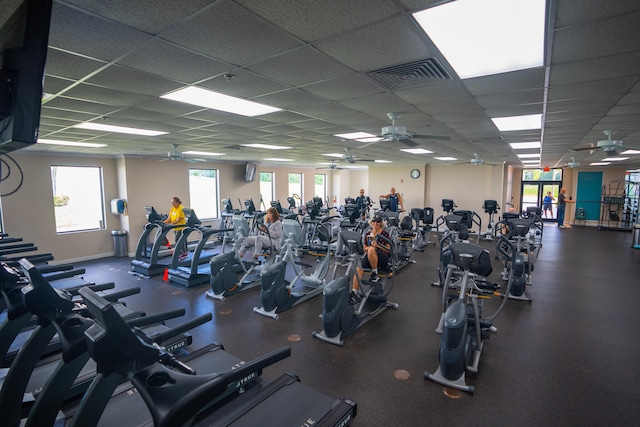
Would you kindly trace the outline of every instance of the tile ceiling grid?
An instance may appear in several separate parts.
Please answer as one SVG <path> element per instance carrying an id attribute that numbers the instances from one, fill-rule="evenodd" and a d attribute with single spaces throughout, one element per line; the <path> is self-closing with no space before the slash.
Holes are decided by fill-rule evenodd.
<path id="1" fill-rule="evenodd" d="M 174 2 L 165 0 L 95 2 L 91 0 L 55 0 L 45 90 L 54 96 L 42 106 L 41 137 L 109 143 L 102 150 L 38 146 L 28 149 L 110 155 L 124 154 L 162 156 L 177 142 L 182 150 L 194 149 L 226 152 L 225 160 L 240 161 L 275 155 L 266 151 L 236 147 L 249 142 L 279 143 L 296 147 L 276 156 L 295 158 L 296 163 L 316 168 L 318 162 L 328 161 L 323 152 L 341 152 L 345 146 L 354 147 L 354 153 L 406 163 L 436 163 L 434 155 L 453 155 L 465 162 L 476 153 L 490 161 L 521 165 L 507 142 L 536 140 L 536 132 L 499 132 L 488 117 L 519 113 L 543 112 L 545 67 L 466 80 L 428 81 L 406 88 L 389 89 L 366 75 L 373 70 L 434 57 L 450 72 L 449 66 L 413 22 L 410 13 L 431 6 L 436 1 L 334 0 L 268 1 L 255 0 Z M 556 13 L 550 50 L 549 82 L 542 156 L 543 165 L 561 166 L 573 156 L 584 165 L 604 154 L 568 151 L 604 139 L 603 130 L 613 129 L 626 146 L 640 147 L 640 4 L 631 0 L 618 1 L 584 0 L 579 9 L 568 0 L 550 0 Z M 191 84 L 277 106 L 285 110 L 261 117 L 247 118 L 160 99 L 159 95 Z M 339 140 L 332 134 L 358 130 L 378 134 L 381 127 L 390 124 L 386 114 L 392 111 L 403 113 L 397 122 L 413 133 L 450 136 L 451 142 L 415 139 L 421 145 L 436 152 L 419 157 L 399 151 L 400 143 L 375 143 L 360 151 L 356 142 Z M 152 138 L 74 129 L 70 126 L 88 120 L 170 131 L 167 135 Z M 640 154 L 620 165 L 640 168 Z"/>

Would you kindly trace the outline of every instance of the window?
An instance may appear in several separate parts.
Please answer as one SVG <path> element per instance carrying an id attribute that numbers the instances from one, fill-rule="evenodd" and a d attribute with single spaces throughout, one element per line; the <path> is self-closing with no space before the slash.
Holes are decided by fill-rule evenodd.
<path id="1" fill-rule="evenodd" d="M 316 196 L 321 198 L 326 205 L 327 201 L 326 174 L 315 174 L 314 181 L 315 185 L 314 190 Z"/>
<path id="2" fill-rule="evenodd" d="M 270 206 L 271 201 L 275 200 L 274 189 L 274 181 L 272 172 L 260 172 L 260 193 L 263 201 L 265 202 L 266 206 Z"/>
<path id="3" fill-rule="evenodd" d="M 105 226 L 105 222 L 102 171 L 101 167 L 51 166 L 54 211 L 57 233 L 62 233 L 78 231 L 102 230 Z"/>
<path id="4" fill-rule="evenodd" d="M 219 204 L 217 170 L 205 169 L 189 169 L 189 191 L 191 204 L 189 207 L 195 211 L 196 215 L 200 219 L 214 219 L 219 217 Z"/>
<path id="5" fill-rule="evenodd" d="M 288 195 L 293 197 L 299 199 L 301 204 L 303 199 L 302 188 L 302 174 L 298 173 L 288 173 Z"/>

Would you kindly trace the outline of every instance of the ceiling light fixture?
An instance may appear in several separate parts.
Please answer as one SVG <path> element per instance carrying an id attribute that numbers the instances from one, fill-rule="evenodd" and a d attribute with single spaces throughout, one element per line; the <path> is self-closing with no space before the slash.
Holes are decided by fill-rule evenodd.
<path id="1" fill-rule="evenodd" d="M 339 138 L 355 140 L 361 140 L 367 138 L 377 138 L 376 140 L 380 140 L 374 135 L 366 132 L 351 132 L 353 133 L 335 134 L 333 135 Z M 375 141 L 370 141 L 373 142 Z"/>
<path id="2" fill-rule="evenodd" d="M 540 141 L 535 141 L 537 142 L 525 142 L 509 143 L 512 149 L 516 150 L 523 149 L 536 149 L 541 147 L 541 145 Z"/>
<path id="3" fill-rule="evenodd" d="M 66 146 L 80 147 L 93 148 L 99 148 L 107 146 L 107 144 L 103 144 L 84 142 L 67 141 L 59 140 L 42 139 L 38 139 L 36 143 L 41 144 L 53 145 Z"/>
<path id="4" fill-rule="evenodd" d="M 252 143 L 254 144 L 242 144 L 242 146 L 246 147 L 263 149 L 278 150 L 283 150 L 290 149 L 293 147 L 275 145 L 256 143 Z"/>
<path id="5" fill-rule="evenodd" d="M 252 117 L 267 114 L 281 110 L 282 109 L 242 99 L 200 88 L 191 86 L 183 89 L 160 96 L 160 98 L 173 100 L 198 106 L 231 113 L 241 115 L 248 117 Z"/>
<path id="6" fill-rule="evenodd" d="M 607 162 L 612 162 L 628 160 L 630 158 L 628 157 L 612 157 L 608 158 L 605 158 L 600 161 Z"/>
<path id="7" fill-rule="evenodd" d="M 500 131 L 514 131 L 534 129 L 542 129 L 542 114 L 534 114 L 530 115 L 515 116 L 494 118 L 491 119 Z"/>
<path id="8" fill-rule="evenodd" d="M 407 152 L 413 154 L 429 154 L 434 152 L 432 151 L 421 148 L 408 148 L 406 149 L 400 149 L 400 151 L 402 151 Z"/>
<path id="9" fill-rule="evenodd" d="M 489 75 L 537 67 L 544 65 L 544 56 L 546 1 L 542 0 L 483 0 L 457 0 L 412 14 L 418 23 L 462 79 Z"/>
<path id="10" fill-rule="evenodd" d="M 528 159 L 539 158 L 541 154 L 537 153 L 526 153 L 524 154 L 517 154 L 518 158 L 523 159 Z"/>
<path id="11" fill-rule="evenodd" d="M 157 136 L 167 134 L 168 132 L 128 127 L 119 126 L 111 125 L 106 125 L 93 122 L 87 122 L 79 124 L 72 126 L 76 128 L 109 132 L 129 134 L 145 136 Z"/>
<path id="12" fill-rule="evenodd" d="M 438 160 L 445 161 L 454 161 L 458 160 L 457 158 L 453 157 L 435 157 L 433 158 Z"/>

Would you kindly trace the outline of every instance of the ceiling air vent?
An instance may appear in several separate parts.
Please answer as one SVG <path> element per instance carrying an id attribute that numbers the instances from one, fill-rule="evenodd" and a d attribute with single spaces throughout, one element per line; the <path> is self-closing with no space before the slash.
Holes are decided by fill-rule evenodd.
<path id="1" fill-rule="evenodd" d="M 496 136 L 492 137 L 487 137 L 472 139 L 471 142 L 474 143 L 494 142 L 497 142 L 504 141 L 504 138 L 501 136 Z"/>
<path id="2" fill-rule="evenodd" d="M 375 70 L 367 73 L 368 76 L 389 90 L 400 89 L 433 83 L 436 81 L 451 80 L 451 77 L 441 64 L 434 57 L 416 61 Z"/>

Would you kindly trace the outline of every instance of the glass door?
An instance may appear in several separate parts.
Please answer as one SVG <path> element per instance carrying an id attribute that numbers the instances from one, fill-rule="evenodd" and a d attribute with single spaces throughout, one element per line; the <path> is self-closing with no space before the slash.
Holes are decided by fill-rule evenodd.
<path id="1" fill-rule="evenodd" d="M 537 182 L 523 182 L 522 187 L 522 194 L 521 213 L 526 214 L 528 207 L 539 207 L 542 211 L 542 220 L 557 220 L 557 199 L 560 188 L 560 183 L 556 182 L 542 181 Z"/>
<path id="2" fill-rule="evenodd" d="M 527 208 L 532 207 L 541 207 L 540 200 L 541 202 L 541 187 L 540 183 L 523 183 L 522 189 L 522 193 L 521 214 L 526 214 Z"/>

